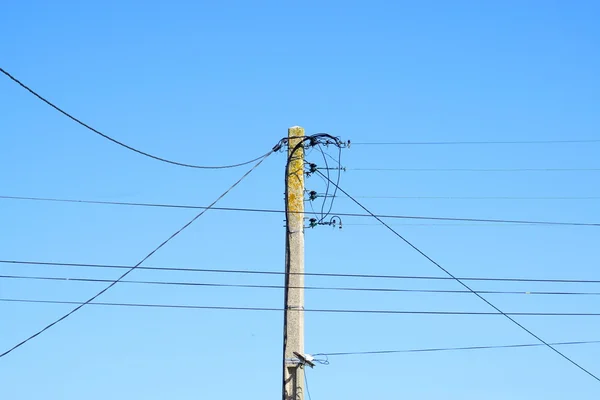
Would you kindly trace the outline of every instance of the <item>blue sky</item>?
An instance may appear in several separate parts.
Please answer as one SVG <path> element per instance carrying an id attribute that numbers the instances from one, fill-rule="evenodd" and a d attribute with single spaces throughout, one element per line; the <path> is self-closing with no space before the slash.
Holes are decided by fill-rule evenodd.
<path id="1" fill-rule="evenodd" d="M 327 132 L 355 142 L 598 139 L 599 6 L 593 1 L 464 1 L 276 2 L 8 1 L 4 1 L 0 15 L 0 66 L 81 119 L 120 140 L 154 154 L 196 164 L 225 164 L 252 158 L 267 151 L 294 125 L 303 125 L 308 133 Z M 137 309 L 89 306 L 0 361 L 0 398 L 112 399 L 277 398 L 280 392 L 282 315 L 272 312 Z M 197 171 L 166 165 L 126 151 L 71 122 L 5 78 L 0 79 L 0 195 L 30 196 L 208 205 L 245 171 Z M 597 399 L 599 384 L 545 347 L 489 351 L 342 357 L 308 372 L 312 398 Z M 598 144 L 465 146 L 353 146 L 343 152 L 342 188 L 357 196 L 526 197 L 598 197 L 597 172 L 371 172 L 351 168 L 598 168 Z M 147 209 L 0 200 L 0 259 L 133 264 L 192 217 L 194 210 Z M 394 227 L 457 276 L 598 279 L 598 228 L 475 224 L 421 225 L 408 221 L 393 221 Z M 535 340 L 500 316 L 340 315 L 309 313 L 306 317 L 306 352 L 313 353 L 527 343 Z M 283 270 L 284 231 L 281 215 L 214 212 L 205 215 L 145 264 L 194 268 Z M 341 231 L 324 227 L 306 232 L 306 269 L 310 272 L 441 275 L 437 269 L 369 218 L 347 218 Z M 361 199 L 373 212 L 389 214 L 600 222 L 598 200 Z M 229 306 L 282 307 L 281 290 L 116 285 L 101 301 Z M 306 308 L 475 311 L 491 311 L 471 295 L 309 291 Z M 224 200 L 221 206 L 282 208 L 284 155 L 274 154 Z M 69 310 L 71 306 L 1 303 L 1 352 Z M 83 301 L 104 286 L 97 283 L 19 281 L 0 278 L 0 297 Z M 600 302 L 593 296 L 488 295 L 491 302 L 510 312 L 597 312 Z M 598 340 L 598 317 L 521 317 L 517 320 L 548 341 Z M 281 277 L 135 271 L 130 278 L 281 285 Z M 360 280 L 307 277 L 307 285 L 461 289 L 453 282 Z M 0 265 L 1 275 L 36 275 L 114 279 L 120 271 Z M 596 286 L 481 282 L 472 284 L 477 290 L 524 290 L 596 291 Z M 567 355 L 600 375 L 597 344 L 562 348 Z M 336 212 L 361 212 L 348 199 L 336 199 Z M 322 181 L 311 177 L 306 188 L 323 191 Z"/>

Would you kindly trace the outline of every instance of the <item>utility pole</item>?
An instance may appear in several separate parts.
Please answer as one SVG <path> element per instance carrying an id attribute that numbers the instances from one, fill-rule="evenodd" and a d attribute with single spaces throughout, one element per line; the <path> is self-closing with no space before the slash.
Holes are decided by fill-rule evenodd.
<path id="1" fill-rule="evenodd" d="M 283 400 L 304 400 L 305 383 L 304 378 L 304 363 L 300 361 L 297 355 L 304 355 L 304 194 L 304 129 L 297 126 L 288 129 L 288 161 L 286 167 L 286 254 L 284 337 Z"/>

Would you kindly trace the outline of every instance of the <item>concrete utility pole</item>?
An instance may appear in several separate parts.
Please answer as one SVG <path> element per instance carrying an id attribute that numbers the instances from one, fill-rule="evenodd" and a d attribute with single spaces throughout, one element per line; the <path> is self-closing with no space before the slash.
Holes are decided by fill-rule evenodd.
<path id="1" fill-rule="evenodd" d="M 304 148 L 303 143 L 304 129 L 296 126 L 288 129 L 288 160 L 286 186 L 286 261 L 285 313 L 284 320 L 284 335 L 283 400 L 303 400 L 305 387 L 303 364 L 293 352 L 304 355 L 304 199 Z"/>

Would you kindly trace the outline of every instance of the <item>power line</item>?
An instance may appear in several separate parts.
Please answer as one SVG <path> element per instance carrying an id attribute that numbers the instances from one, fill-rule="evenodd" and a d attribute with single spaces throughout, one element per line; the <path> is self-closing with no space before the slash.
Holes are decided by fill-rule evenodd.
<path id="1" fill-rule="evenodd" d="M 506 224 L 482 223 L 475 222 L 471 223 L 466 222 L 462 223 L 390 223 L 389 226 L 417 227 L 495 227 L 493 228 L 504 227 L 511 228 L 518 227 L 523 228 L 525 227 L 538 228 L 545 225 L 531 224 L 516 224 L 518 225 Z M 348 223 L 344 222 L 343 225 L 344 227 L 351 226 L 369 226 L 373 227 L 376 226 L 381 227 L 381 224 L 375 223 Z M 554 227 L 559 227 L 561 226 L 551 225 Z"/>
<path id="2" fill-rule="evenodd" d="M 503 345 L 481 346 L 456 347 L 434 348 L 407 349 L 403 350 L 390 350 L 370 351 L 348 352 L 326 353 L 317 353 L 313 356 L 324 356 L 328 357 L 345 356 L 370 355 L 393 354 L 410 353 L 433 352 L 460 351 L 482 350 L 493 349 L 522 348 L 537 347 L 546 346 L 541 343 L 535 343 L 533 344 L 521 344 Z M 549 343 L 553 346 L 582 345 L 587 344 L 598 344 L 600 341 L 576 341 L 572 342 L 561 342 Z"/>
<path id="3" fill-rule="evenodd" d="M 353 202 L 376 219 L 396 236 L 418 253 L 447 275 L 452 278 L 462 286 L 471 292 L 481 300 L 491 307 L 521 329 L 545 345 L 550 349 L 600 383 L 600 378 L 554 347 L 520 323 L 509 314 L 503 311 L 480 294 L 473 290 L 470 286 L 465 283 L 411 242 L 387 224 L 382 219 L 378 217 L 342 188 L 338 187 L 339 191 L 350 198 Z M 325 176 L 322 172 L 317 171 L 320 175 Z M 332 184 L 336 185 L 333 181 Z"/>
<path id="4" fill-rule="evenodd" d="M 595 172 L 600 171 L 600 168 L 344 168 L 345 171 L 385 172 L 500 172 L 504 173 L 523 172 Z"/>
<path id="5" fill-rule="evenodd" d="M 420 289 L 385 288 L 363 287 L 308 286 L 298 287 L 290 286 L 289 289 L 298 289 L 328 291 L 343 291 L 397 293 L 466 294 L 472 294 L 468 290 Z M 248 284 L 236 284 L 180 281 L 121 280 L 120 283 L 129 284 L 157 285 L 168 286 L 188 286 L 207 287 L 230 288 L 271 289 L 283 289 L 286 287 L 282 285 Z M 0 275 L 0 279 L 31 280 L 70 282 L 109 283 L 114 280 L 108 279 L 71 277 L 7 275 Z M 484 290 L 475 292 L 483 294 L 526 295 L 573 295 L 600 296 L 600 292 L 547 291 L 508 291 Z"/>
<path id="6" fill-rule="evenodd" d="M 539 144 L 571 144 L 600 143 L 600 139 L 566 139 L 564 140 L 524 140 L 502 141 L 431 141 L 427 142 L 423 141 L 419 142 L 352 142 L 352 145 L 362 145 L 381 146 L 400 145 L 406 146 L 415 145 L 525 145 L 530 144 L 534 145 Z"/>
<path id="7" fill-rule="evenodd" d="M 306 390 L 308 398 L 308 400 L 312 400 L 312 398 L 309 389 L 307 375 L 306 371 L 305 369 L 304 377 Z"/>
<path id="8" fill-rule="evenodd" d="M 148 267 L 140 266 L 136 270 L 163 271 L 194 272 L 205 273 L 239 274 L 262 275 L 285 275 L 285 272 L 279 271 L 228 269 L 188 268 L 178 267 L 164 267 L 152 266 Z M 335 277 L 369 279 L 389 279 L 412 280 L 439 280 L 444 281 L 455 280 L 447 276 L 422 276 L 402 275 L 368 274 L 332 273 L 315 273 L 305 272 L 304 276 L 327 277 Z M 505 282 L 549 283 L 590 284 L 600 284 L 600 280 L 566 279 L 547 279 L 525 278 L 505 278 L 483 277 L 459 277 L 464 281 L 482 281 Z M 19 260 L 0 260 L 0 264 L 28 265 L 43 266 L 66 267 L 102 268 L 113 269 L 129 269 L 131 266 L 108 264 L 74 263 L 50 262 Z"/>
<path id="9" fill-rule="evenodd" d="M 0 302 L 23 303 L 52 304 L 91 305 L 117 307 L 152 308 L 181 309 L 214 310 L 249 311 L 280 312 L 285 311 L 283 308 L 261 307 L 233 306 L 214 306 L 169 304 L 129 303 L 109 302 L 85 302 L 54 300 L 21 299 L 7 298 L 0 298 Z M 504 314 L 495 312 L 448 311 L 426 311 L 404 310 L 386 310 L 354 309 L 304 309 L 298 311 L 314 313 L 349 314 L 370 314 L 393 315 L 431 315 L 442 316 L 447 315 L 456 316 L 460 315 L 465 316 L 502 316 Z M 563 312 L 559 313 L 539 312 L 513 312 L 505 314 L 509 316 L 565 317 L 600 317 L 600 313 L 567 313 Z"/>
<path id="10" fill-rule="evenodd" d="M 393 196 L 371 195 L 365 195 L 363 196 L 353 196 L 358 199 L 383 199 L 414 200 L 600 200 L 600 196 Z M 336 196 L 339 198 L 349 198 L 345 196 Z M 317 197 L 321 197 L 322 195 L 318 193 Z"/>
<path id="11" fill-rule="evenodd" d="M 79 304 L 73 309 L 35 333 L 1 354 L 0 358 L 5 356 L 13 351 L 41 334 L 67 318 L 79 310 L 86 305 L 91 303 L 97 298 L 110 289 L 152 256 L 159 250 L 183 231 L 199 218 L 208 210 L 224 197 L 240 183 L 264 161 L 274 150 L 273 150 L 254 165 L 231 186 L 206 208 L 196 215 L 188 222 L 162 242 L 146 255 L 136 264 L 128 269 L 114 281 L 86 301 Z"/>
<path id="12" fill-rule="evenodd" d="M 600 227 L 600 223 L 568 222 L 546 221 L 503 219 L 463 218 L 457 217 L 439 217 L 425 216 L 393 215 L 380 214 L 375 216 L 379 218 L 394 219 L 421 220 L 440 221 L 475 222 L 484 223 L 507 224 L 538 225 L 572 226 L 587 227 Z M 16 196 L 11 196 L 1 195 L 0 199 L 11 200 L 20 200 L 71 203 L 105 205 L 129 206 L 142 207 L 169 208 L 184 209 L 206 209 L 206 206 L 172 204 L 106 201 L 65 199 L 55 198 Z M 211 207 L 212 210 L 219 211 L 249 212 L 259 213 L 285 214 L 284 210 L 254 208 L 219 207 Z M 354 217 L 371 217 L 371 214 L 351 213 L 343 213 L 335 212 L 335 216 Z M 308 211 L 304 215 L 311 215 Z M 296 213 L 291 210 L 290 213 Z"/>
<path id="13" fill-rule="evenodd" d="M 153 155 L 135 148 L 109 136 L 96 129 L 65 111 L 39 94 L 16 78 L 0 67 L 0 72 L 26 90 L 37 98 L 73 121 L 102 137 L 116 144 L 129 150 L 149 158 L 170 164 L 188 168 L 201 169 L 225 169 L 238 167 L 250 164 L 266 157 L 270 152 L 250 160 L 236 164 L 216 166 L 203 166 L 179 162 Z M 281 147 L 281 141 L 272 149 L 276 151 Z"/>

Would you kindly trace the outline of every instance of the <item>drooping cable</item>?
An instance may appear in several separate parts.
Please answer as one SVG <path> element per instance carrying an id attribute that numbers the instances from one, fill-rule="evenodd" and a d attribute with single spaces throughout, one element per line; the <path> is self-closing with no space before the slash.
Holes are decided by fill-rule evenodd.
<path id="1" fill-rule="evenodd" d="M 319 150 L 321 151 L 327 170 L 327 177 L 326 181 L 327 187 L 326 194 L 324 197 L 321 209 L 321 217 L 319 222 L 323 223 L 327 217 L 331 214 L 336 196 L 337 196 L 337 186 L 334 186 L 334 190 L 332 196 L 329 195 L 330 179 L 327 157 L 332 158 L 328 153 L 324 150 L 322 145 L 319 145 Z M 336 144 L 336 148 L 338 149 L 338 156 L 337 160 L 334 159 L 338 166 L 337 169 L 337 173 L 336 184 L 339 185 L 341 177 L 342 168 L 341 164 L 341 160 L 342 148 L 340 144 Z M 328 200 L 330 198 L 329 202 L 329 206 L 328 211 L 324 212 L 325 205 Z"/>
<path id="2" fill-rule="evenodd" d="M 96 134 L 116 144 L 129 150 L 149 158 L 173 165 L 190 168 L 199 169 L 225 169 L 234 168 L 250 164 L 266 157 L 270 152 L 260 156 L 244 162 L 229 165 L 211 166 L 205 166 L 179 162 L 171 160 L 151 154 L 128 145 L 98 130 L 67 112 L 42 96 L 19 80 L 2 68 L 0 66 L 0 72 L 2 73 L 14 82 L 43 102 L 68 118 Z"/>

